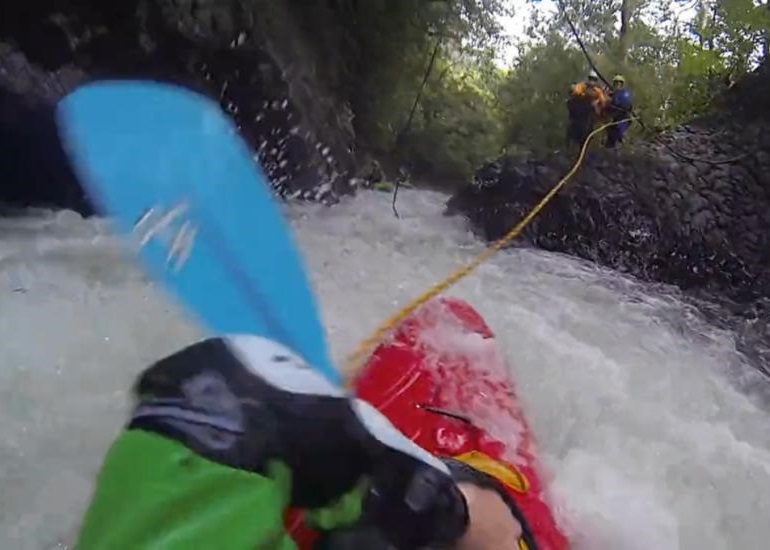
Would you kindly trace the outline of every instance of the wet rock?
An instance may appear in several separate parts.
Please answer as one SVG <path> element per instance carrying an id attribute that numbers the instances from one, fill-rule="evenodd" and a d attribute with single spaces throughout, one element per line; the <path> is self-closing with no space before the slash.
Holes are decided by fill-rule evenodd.
<path id="1" fill-rule="evenodd" d="M 0 145 L 13 144 L 0 150 L 0 201 L 23 205 L 30 204 L 62 206 L 87 213 L 91 210 L 59 151 L 51 116 L 54 103 L 79 84 L 93 79 L 121 77 L 155 79 L 185 86 L 214 98 L 233 118 L 277 191 L 284 196 L 296 196 L 316 200 L 334 200 L 335 195 L 351 192 L 350 179 L 355 175 L 354 136 L 346 103 L 322 87 L 315 65 L 323 54 L 307 46 L 313 37 L 298 27 L 284 3 L 255 0 L 251 2 L 203 0 L 131 0 L 115 3 L 86 0 L 70 2 L 42 0 L 32 3 L 9 3 L 0 17 Z"/>
<path id="2" fill-rule="evenodd" d="M 59 141 L 51 105 L 44 102 L 28 101 L 25 96 L 0 89 L 0 186 L 0 202 L 24 207 L 33 205 L 52 206 L 65 206 L 86 215 L 93 214 L 93 208 L 77 181 Z"/>
<path id="3" fill-rule="evenodd" d="M 770 296 L 770 139 L 770 100 L 756 97 L 756 90 L 770 88 L 770 67 L 766 64 L 719 102 L 722 110 L 674 130 L 652 142 L 628 147 L 623 152 L 592 151 L 575 177 L 524 232 L 527 239 L 543 248 L 573 254 L 633 274 L 642 279 L 673 283 L 688 289 L 708 289 L 742 303 Z M 547 159 L 514 161 L 502 158 L 478 170 L 473 185 L 461 190 L 448 200 L 448 211 L 465 215 L 476 229 L 488 239 L 500 238 L 523 217 L 550 188 L 568 171 L 571 165 L 567 158 L 552 157 Z M 751 94 L 759 104 L 743 110 L 746 99 L 739 94 Z"/>

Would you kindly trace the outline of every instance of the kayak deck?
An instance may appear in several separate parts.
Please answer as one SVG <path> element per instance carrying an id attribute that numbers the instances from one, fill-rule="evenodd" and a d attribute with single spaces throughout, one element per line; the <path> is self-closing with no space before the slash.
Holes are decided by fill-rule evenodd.
<path id="1" fill-rule="evenodd" d="M 382 411 L 402 432 L 424 448 L 438 456 L 462 457 L 466 461 L 499 479 L 527 517 L 541 549 L 565 549 L 568 544 L 545 500 L 533 436 L 520 405 L 504 359 L 491 331 L 481 316 L 466 301 L 444 298 L 428 303 L 402 324 L 390 340 L 376 350 L 355 386 L 357 395 Z"/>
<path id="2" fill-rule="evenodd" d="M 545 500 L 534 439 L 520 405 L 506 365 L 491 331 L 481 316 L 467 302 L 452 298 L 441 298 L 427 303 L 402 323 L 391 337 L 377 348 L 355 383 L 355 394 L 380 410 L 405 435 L 436 456 L 457 458 L 498 479 L 526 517 L 540 550 L 561 550 L 570 547 Z M 293 534 L 301 534 L 295 518 Z"/>

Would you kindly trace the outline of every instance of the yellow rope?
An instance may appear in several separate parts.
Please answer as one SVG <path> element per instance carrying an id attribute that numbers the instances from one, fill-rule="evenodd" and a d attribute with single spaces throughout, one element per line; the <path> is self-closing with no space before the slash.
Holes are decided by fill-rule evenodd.
<path id="1" fill-rule="evenodd" d="M 575 174 L 583 162 L 589 142 L 598 133 L 611 126 L 633 119 L 628 119 L 610 122 L 601 126 L 590 133 L 582 145 L 578 158 L 572 168 L 519 223 L 504 236 L 491 245 L 467 264 L 459 268 L 444 280 L 433 287 L 414 300 L 397 313 L 385 321 L 370 337 L 363 341 L 353 353 L 347 358 L 347 367 L 344 372 L 349 384 L 353 380 L 377 346 L 405 319 L 419 307 L 468 275 L 521 233 L 526 227 Z"/>

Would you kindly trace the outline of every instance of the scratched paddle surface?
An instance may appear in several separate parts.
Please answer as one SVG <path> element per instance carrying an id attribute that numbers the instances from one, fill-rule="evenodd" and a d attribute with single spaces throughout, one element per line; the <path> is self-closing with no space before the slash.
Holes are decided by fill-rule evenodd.
<path id="1" fill-rule="evenodd" d="M 308 362 L 339 386 L 343 381 L 331 361 L 315 298 L 291 233 L 273 197 L 265 175 L 218 104 L 198 94 L 173 85 L 141 81 L 103 81 L 82 86 L 61 100 L 57 107 L 57 122 L 66 150 L 85 189 L 106 214 L 115 219 L 119 230 L 141 247 L 140 256 L 155 277 L 160 278 L 193 315 L 197 316 L 213 333 L 253 333 L 277 340 L 301 354 Z"/>

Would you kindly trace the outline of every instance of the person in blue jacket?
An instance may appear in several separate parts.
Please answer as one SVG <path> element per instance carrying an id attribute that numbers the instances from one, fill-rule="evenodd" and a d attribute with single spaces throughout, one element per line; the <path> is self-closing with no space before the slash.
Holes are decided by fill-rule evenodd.
<path id="1" fill-rule="evenodd" d="M 613 89 L 610 102 L 608 106 L 610 116 L 613 122 L 619 122 L 607 128 L 605 146 L 608 148 L 614 148 L 618 143 L 622 143 L 624 136 L 631 124 L 631 120 L 625 120 L 631 118 L 633 106 L 631 92 L 626 86 L 624 75 L 618 74 L 613 77 Z"/>

